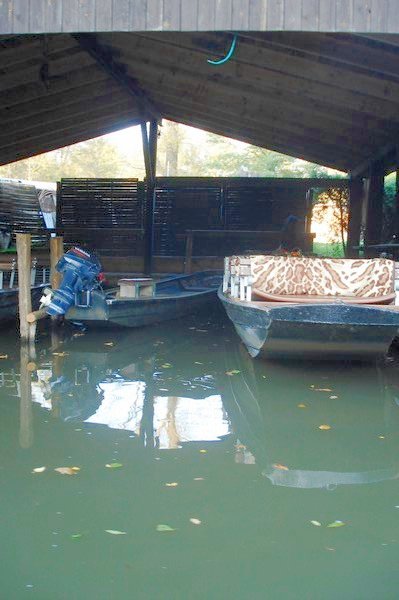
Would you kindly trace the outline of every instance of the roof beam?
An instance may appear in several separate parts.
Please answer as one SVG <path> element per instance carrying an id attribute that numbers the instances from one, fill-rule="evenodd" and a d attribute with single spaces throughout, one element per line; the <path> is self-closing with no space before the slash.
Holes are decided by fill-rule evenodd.
<path id="1" fill-rule="evenodd" d="M 122 64 L 115 60 L 110 50 L 99 43 L 94 35 L 86 34 L 73 34 L 73 36 L 84 50 L 96 61 L 98 65 L 135 99 L 142 114 L 143 120 L 147 120 L 149 116 L 156 119 L 161 116 L 159 111 L 154 105 L 146 93 L 141 87 L 137 80 L 131 77 L 126 73 L 126 69 Z"/>

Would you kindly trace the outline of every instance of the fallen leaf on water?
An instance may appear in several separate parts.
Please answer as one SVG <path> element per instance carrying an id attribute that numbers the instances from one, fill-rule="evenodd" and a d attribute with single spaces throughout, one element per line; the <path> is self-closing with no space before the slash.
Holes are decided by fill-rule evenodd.
<path id="1" fill-rule="evenodd" d="M 333 399 L 338 399 L 338 396 L 334 395 L 332 395 L 328 398 Z"/>
<path id="2" fill-rule="evenodd" d="M 196 477 L 192 480 L 197 481 L 202 481 L 206 478 L 200 477 Z"/>
<path id="3" fill-rule="evenodd" d="M 238 370 L 229 370 L 231 371 L 227 371 L 225 374 L 229 376 L 232 376 L 236 374 L 238 374 L 241 372 Z"/>
<path id="4" fill-rule="evenodd" d="M 121 463 L 115 462 L 113 463 L 108 463 L 104 466 L 111 469 L 117 469 L 123 467 L 123 464 Z"/>
<path id="5" fill-rule="evenodd" d="M 306 405 L 302 403 L 301 403 L 296 406 L 299 408 L 306 408 Z"/>
<path id="6" fill-rule="evenodd" d="M 380 438 L 378 439 L 385 439 L 385 436 L 381 435 L 377 436 Z"/>
<path id="7" fill-rule="evenodd" d="M 332 389 L 328 388 L 314 388 L 313 387 L 314 391 L 323 392 L 332 392 Z"/>
<path id="8" fill-rule="evenodd" d="M 33 473 L 43 473 L 46 469 L 46 467 L 44 466 L 40 467 L 38 467 L 33 469 L 32 472 Z"/>
<path id="9" fill-rule="evenodd" d="M 334 552 L 337 550 L 334 548 L 330 547 L 326 547 L 324 548 L 328 551 Z"/>
<path id="10" fill-rule="evenodd" d="M 280 470 L 288 471 L 289 469 L 288 467 L 282 464 L 273 464 L 273 467 Z"/>
<path id="11" fill-rule="evenodd" d="M 237 443 L 236 445 L 235 443 L 235 448 L 238 450 L 245 450 L 246 448 L 246 446 L 245 445 L 241 443 Z"/>
<path id="12" fill-rule="evenodd" d="M 165 483 L 165 486 L 168 487 L 177 487 L 178 485 L 178 483 L 176 482 L 172 482 L 168 483 Z"/>
<path id="13" fill-rule="evenodd" d="M 115 342 L 111 341 L 110 342 L 106 342 L 105 341 L 104 346 L 109 346 L 111 347 L 115 345 Z"/>
<path id="14" fill-rule="evenodd" d="M 209 330 L 201 329 L 197 329 L 197 332 L 206 332 Z"/>
<path id="15" fill-rule="evenodd" d="M 328 424 L 324 424 L 317 427 L 321 430 L 326 430 L 326 431 L 331 429 L 331 426 L 327 425 Z"/>
<path id="16" fill-rule="evenodd" d="M 202 522 L 202 521 L 196 518 L 190 518 L 189 520 L 192 524 L 196 525 L 200 525 Z"/>
<path id="17" fill-rule="evenodd" d="M 203 449 L 200 449 L 199 452 L 202 453 L 207 453 L 207 450 Z"/>
<path id="18" fill-rule="evenodd" d="M 176 530 L 177 529 L 173 528 L 166 524 L 158 524 L 156 527 L 156 531 L 159 532 L 175 532 Z"/>
<path id="19" fill-rule="evenodd" d="M 74 334 L 73 335 L 74 338 L 80 337 L 85 335 L 85 333 L 76 333 Z"/>
<path id="20" fill-rule="evenodd" d="M 339 520 L 337 520 L 327 525 L 327 528 L 337 528 L 345 526 L 345 523 Z"/>
<path id="21" fill-rule="evenodd" d="M 83 537 L 83 534 L 81 533 L 71 534 L 71 539 L 79 539 Z"/>
<path id="22" fill-rule="evenodd" d="M 6 359 L 8 358 L 8 354 L 0 354 L 0 359 Z"/>
<path id="23" fill-rule="evenodd" d="M 165 363 L 161 365 L 161 368 L 167 369 L 165 368 L 170 368 L 173 366 L 169 363 Z"/>
<path id="24" fill-rule="evenodd" d="M 54 469 L 57 472 L 64 475 L 75 475 L 80 469 L 81 468 L 75 467 L 59 467 Z"/>
<path id="25" fill-rule="evenodd" d="M 52 352 L 53 356 L 64 357 L 69 355 L 69 353 L 67 352 Z"/>
<path id="26" fill-rule="evenodd" d="M 321 523 L 320 522 L 315 520 L 311 520 L 310 523 L 315 526 L 320 527 L 321 525 Z"/>
<path id="27" fill-rule="evenodd" d="M 125 535 L 128 533 L 124 531 L 115 530 L 109 529 L 111 530 L 106 530 L 104 531 L 112 535 Z"/>
<path id="28" fill-rule="evenodd" d="M 203 364 L 202 362 L 195 361 L 194 364 L 200 365 L 204 365 Z"/>

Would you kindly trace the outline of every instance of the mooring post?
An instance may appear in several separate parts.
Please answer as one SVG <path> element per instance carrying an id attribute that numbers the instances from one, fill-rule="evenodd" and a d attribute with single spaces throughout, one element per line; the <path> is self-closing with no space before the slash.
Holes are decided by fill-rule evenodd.
<path id="1" fill-rule="evenodd" d="M 50 237 L 50 280 L 52 289 L 54 290 L 59 288 L 62 278 L 61 274 L 56 270 L 56 266 L 59 260 L 64 254 L 63 245 L 63 236 Z"/>
<path id="2" fill-rule="evenodd" d="M 16 233 L 16 237 L 18 268 L 18 276 L 19 318 L 20 336 L 23 341 L 31 341 L 34 337 L 36 326 L 28 324 L 27 315 L 32 312 L 31 295 L 31 234 Z"/>

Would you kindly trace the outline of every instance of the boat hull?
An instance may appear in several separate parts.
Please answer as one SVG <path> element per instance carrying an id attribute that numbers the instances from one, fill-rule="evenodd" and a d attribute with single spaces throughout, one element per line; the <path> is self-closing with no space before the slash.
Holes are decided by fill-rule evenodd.
<path id="1" fill-rule="evenodd" d="M 13 288 L 9 289 L 4 289 L 0 290 L 0 324 L 6 323 L 15 320 L 18 310 L 18 288 Z M 44 288 L 48 287 L 47 283 L 33 287 L 31 291 L 32 303 L 33 310 L 37 309 L 39 306 L 40 299 L 43 293 Z"/>
<path id="2" fill-rule="evenodd" d="M 399 334 L 399 311 L 390 310 L 388 306 L 379 308 L 337 303 L 313 305 L 296 304 L 278 304 L 274 307 L 269 305 L 261 306 L 248 302 L 232 301 L 219 290 L 219 296 L 237 332 L 253 357 L 282 359 L 371 360 L 386 354 L 394 338 Z"/>
<path id="3" fill-rule="evenodd" d="M 177 277 L 162 281 L 156 286 L 159 291 L 156 296 L 126 300 L 113 297 L 112 293 L 107 295 L 100 290 L 92 291 L 90 306 L 86 307 L 73 306 L 66 314 L 66 320 L 99 326 L 109 325 L 134 328 L 141 327 L 179 318 L 211 308 L 216 303 L 217 285 L 207 288 L 198 286 L 201 282 L 198 275 Z M 218 284 L 222 276 L 211 274 L 204 274 L 203 282 L 218 276 Z M 198 287 L 184 287 L 187 283 L 196 284 Z"/>

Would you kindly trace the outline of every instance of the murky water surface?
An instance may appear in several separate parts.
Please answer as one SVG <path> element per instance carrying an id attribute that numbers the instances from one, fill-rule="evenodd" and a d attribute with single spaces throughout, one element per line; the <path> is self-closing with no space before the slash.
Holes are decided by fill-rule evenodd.
<path id="1" fill-rule="evenodd" d="M 280 599 L 398 599 L 399 592 L 399 366 L 278 364 L 250 360 L 230 326 L 218 317 L 212 321 L 195 319 L 137 331 L 68 333 L 63 336 L 44 336 L 32 358 L 11 343 L 14 333 L 1 333 L 0 362 L 0 597 L 9 600 L 30 597 L 42 600 L 73 599 Z"/>

